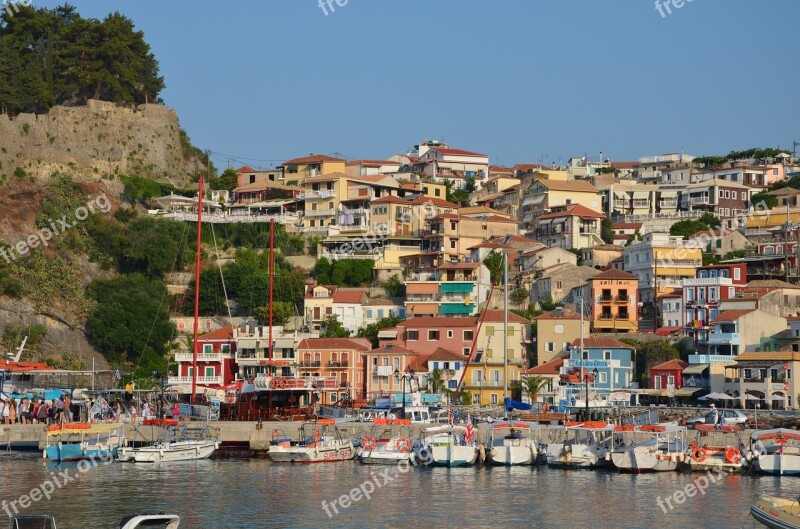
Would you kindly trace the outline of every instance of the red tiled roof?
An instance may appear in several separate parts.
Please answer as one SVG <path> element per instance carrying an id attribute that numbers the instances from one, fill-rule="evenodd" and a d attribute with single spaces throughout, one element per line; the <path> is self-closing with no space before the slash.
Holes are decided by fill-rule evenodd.
<path id="1" fill-rule="evenodd" d="M 455 208 L 458 208 L 458 204 L 452 203 L 440 198 L 424 196 L 420 196 L 411 201 L 412 204 L 419 204 L 423 205 L 430 204 L 436 206 Z"/>
<path id="2" fill-rule="evenodd" d="M 354 290 L 346 290 L 338 289 L 333 296 L 333 303 L 359 304 L 363 302 L 367 296 L 367 291 L 362 289 Z"/>
<path id="3" fill-rule="evenodd" d="M 281 165 L 289 165 L 310 164 L 314 163 L 331 162 L 345 162 L 345 160 L 333 157 L 326 155 L 315 155 L 313 154 L 308 156 L 294 159 L 288 160 Z"/>
<path id="4" fill-rule="evenodd" d="M 462 263 L 446 263 L 439 266 L 438 269 L 443 270 L 473 270 L 479 268 L 482 264 L 479 262 L 464 262 Z"/>
<path id="5" fill-rule="evenodd" d="M 537 218 L 541 219 L 556 218 L 560 217 L 571 216 L 589 217 L 598 218 L 603 218 L 604 215 L 580 204 L 572 204 L 566 208 L 566 210 L 559 212 L 542 214 Z"/>
<path id="6" fill-rule="evenodd" d="M 257 172 L 257 171 L 249 166 L 245 165 L 236 170 L 237 173 L 253 172 Z"/>
<path id="7" fill-rule="evenodd" d="M 673 359 L 656 366 L 651 367 L 651 372 L 654 370 L 676 370 L 683 371 L 690 364 L 680 359 Z"/>
<path id="8" fill-rule="evenodd" d="M 384 203 L 389 203 L 402 204 L 406 205 L 409 204 L 409 201 L 397 196 L 392 195 L 388 195 L 377 199 L 372 200 L 371 203 L 381 204 Z"/>
<path id="9" fill-rule="evenodd" d="M 485 221 L 489 222 L 493 222 L 510 223 L 517 224 L 517 221 L 509 218 L 496 215 L 491 215 L 485 218 L 477 218 L 473 220 Z"/>
<path id="10" fill-rule="evenodd" d="M 306 287 L 305 298 L 308 299 L 325 299 L 323 298 L 314 298 L 313 294 L 313 290 L 319 287 L 326 288 L 331 296 L 339 288 L 334 285 L 310 285 Z"/>
<path id="11" fill-rule="evenodd" d="M 445 219 L 460 220 L 459 216 L 455 214 L 449 213 L 443 213 L 432 218 L 435 219 Z"/>
<path id="12" fill-rule="evenodd" d="M 548 312 L 541 315 L 533 318 L 534 321 L 543 320 L 580 320 L 580 315 L 579 313 L 567 310 L 556 310 L 554 311 Z"/>
<path id="13" fill-rule="evenodd" d="M 619 169 L 634 168 L 640 166 L 639 162 L 634 161 L 630 161 L 628 162 L 611 162 L 610 165 L 613 168 Z"/>
<path id="14" fill-rule="evenodd" d="M 424 316 L 410 318 L 398 324 L 398 327 L 414 328 L 423 327 L 473 327 L 477 325 L 477 320 L 473 317 L 446 317 Z"/>
<path id="15" fill-rule="evenodd" d="M 486 310 L 485 313 L 484 321 L 495 322 L 504 322 L 504 310 Z M 509 323 L 515 323 L 530 324 L 530 321 L 510 311 L 508 313 L 508 319 Z"/>
<path id="16" fill-rule="evenodd" d="M 609 269 L 598 274 L 589 279 L 591 280 L 604 279 L 638 280 L 638 276 L 634 274 L 620 270 L 613 269 Z"/>
<path id="17" fill-rule="evenodd" d="M 615 229 L 638 229 L 642 227 L 642 223 L 629 223 L 622 222 L 618 223 L 613 223 L 612 228 Z"/>
<path id="18" fill-rule="evenodd" d="M 438 147 L 434 147 L 429 150 L 436 150 L 442 154 L 446 154 L 460 156 L 486 157 L 488 155 L 460 149 L 446 148 Z"/>
<path id="19" fill-rule="evenodd" d="M 505 249 L 511 249 L 511 247 L 501 244 L 495 242 L 487 241 L 483 242 L 467 249 L 470 250 L 480 248 Z"/>
<path id="20" fill-rule="evenodd" d="M 457 354 L 441 347 L 439 347 L 432 353 L 428 356 L 427 361 L 464 361 L 466 358 L 466 356 Z"/>
<path id="21" fill-rule="evenodd" d="M 518 171 L 523 171 L 535 169 L 549 169 L 543 165 L 537 164 L 525 163 L 521 163 L 515 165 L 511 170 Z"/>
<path id="22" fill-rule="evenodd" d="M 9 362 L 2 367 L 6 372 L 23 373 L 37 371 L 53 371 L 53 368 L 42 362 Z"/>
<path id="23" fill-rule="evenodd" d="M 369 340 L 365 338 L 306 338 L 299 343 L 297 349 L 311 349 L 320 350 L 347 349 L 354 350 L 369 351 L 372 346 Z"/>
<path id="24" fill-rule="evenodd" d="M 755 309 L 749 309 L 747 310 L 726 310 L 721 313 L 713 319 L 712 318 L 711 323 L 720 322 L 732 322 L 749 313 L 754 312 Z"/>
<path id="25" fill-rule="evenodd" d="M 369 350 L 366 354 L 395 354 L 414 355 L 418 355 L 419 353 L 398 344 L 387 344 L 387 345 L 377 348 Z"/>
<path id="26" fill-rule="evenodd" d="M 607 338 L 594 338 L 591 337 L 583 339 L 583 348 L 620 348 L 633 349 L 633 347 L 629 345 L 613 339 Z M 580 347 L 580 339 L 578 338 L 571 343 L 572 347 Z"/>
<path id="27" fill-rule="evenodd" d="M 530 368 L 524 372 L 529 375 L 559 375 L 564 363 L 564 358 L 556 358 L 541 365 Z"/>
<path id="28" fill-rule="evenodd" d="M 395 165 L 399 166 L 402 165 L 401 162 L 386 160 L 373 160 L 363 159 L 361 160 L 355 160 L 346 162 L 345 166 L 357 166 L 361 165 L 370 166 Z"/>
<path id="29" fill-rule="evenodd" d="M 228 340 L 233 340 L 234 331 L 234 327 L 229 325 L 208 333 L 198 336 L 198 341 Z"/>

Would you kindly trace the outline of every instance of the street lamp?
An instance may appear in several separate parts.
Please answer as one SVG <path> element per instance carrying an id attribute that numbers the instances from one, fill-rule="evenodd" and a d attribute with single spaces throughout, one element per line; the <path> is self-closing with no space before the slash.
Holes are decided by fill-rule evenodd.
<path id="1" fill-rule="evenodd" d="M 398 369 L 395 369 L 394 374 L 395 379 L 399 382 L 402 380 L 402 418 L 405 419 L 406 417 L 406 397 L 405 399 L 406 392 L 405 385 L 407 379 L 411 388 L 411 381 L 418 381 L 418 380 L 414 373 L 407 370 L 405 373 L 401 373 Z"/>
<path id="2" fill-rule="evenodd" d="M 585 415 L 584 420 L 587 421 L 589 420 L 589 373 L 584 374 L 582 373 L 580 374 L 584 377 L 585 385 Z M 599 373 L 596 367 L 592 372 L 592 380 L 595 384 Z"/>

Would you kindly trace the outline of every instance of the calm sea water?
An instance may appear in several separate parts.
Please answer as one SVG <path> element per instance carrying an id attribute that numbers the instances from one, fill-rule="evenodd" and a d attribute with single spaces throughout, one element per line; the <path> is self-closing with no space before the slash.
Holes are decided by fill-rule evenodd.
<path id="1" fill-rule="evenodd" d="M 640 475 L 619 474 L 612 471 L 559 471 L 545 467 L 482 468 L 414 468 L 404 474 L 396 467 L 372 467 L 353 462 L 312 465 L 275 464 L 262 459 L 228 459 L 156 465 L 102 464 L 81 473 L 75 464 L 54 465 L 33 454 L 3 453 L 0 457 L 0 499 L 10 502 L 53 478 L 65 481 L 63 473 L 80 476 L 57 490 L 51 500 L 43 499 L 25 510 L 24 514 L 53 514 L 60 529 L 114 529 L 124 515 L 147 511 L 174 512 L 182 517 L 181 528 L 265 528 L 438 527 L 497 528 L 510 526 L 552 528 L 726 528 L 752 527 L 754 522 L 747 518 L 750 503 L 762 492 L 791 497 L 800 496 L 800 478 L 731 475 L 665 514 L 656 502 L 656 497 L 669 497 L 701 474 L 667 473 Z M 345 509 L 337 502 L 338 515 L 330 503 L 362 484 L 367 491 L 374 487 L 370 500 L 362 498 Z M 327 501 L 329 517 L 321 503 Z M 387 471 L 392 480 L 384 484 Z"/>

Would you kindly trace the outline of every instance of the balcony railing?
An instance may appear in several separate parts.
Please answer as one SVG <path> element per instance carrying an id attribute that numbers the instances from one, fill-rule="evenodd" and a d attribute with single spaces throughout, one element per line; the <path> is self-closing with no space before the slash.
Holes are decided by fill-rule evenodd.
<path id="1" fill-rule="evenodd" d="M 223 380 L 223 376 L 196 376 L 196 384 L 210 384 L 217 385 L 222 384 Z M 193 384 L 193 377 L 189 376 L 174 376 L 168 378 L 168 384 L 172 385 L 183 384 Z"/>
<path id="2" fill-rule="evenodd" d="M 345 368 L 349 367 L 349 361 L 329 361 L 328 363 L 328 367 L 331 368 Z"/>
<path id="3" fill-rule="evenodd" d="M 627 295 L 623 296 L 621 295 L 616 297 L 614 300 L 616 303 L 620 303 L 625 304 L 629 303 L 631 298 Z"/>
<path id="4" fill-rule="evenodd" d="M 338 229 L 342 232 L 355 232 L 368 231 L 369 227 L 368 225 L 340 225 Z"/>
<path id="5" fill-rule="evenodd" d="M 306 216 L 332 216 L 336 214 L 336 210 L 332 209 L 319 209 L 315 210 L 308 210 L 305 212 Z"/>
<path id="6" fill-rule="evenodd" d="M 202 362 L 221 362 L 223 358 L 227 358 L 229 356 L 224 356 L 220 353 L 212 353 L 208 354 L 204 353 L 197 355 L 197 361 Z M 193 362 L 193 353 L 179 353 L 175 355 L 175 362 Z"/>
<path id="7" fill-rule="evenodd" d="M 711 333 L 708 338 L 708 344 L 721 344 L 734 343 L 738 344 L 740 341 L 740 333 Z"/>
<path id="8" fill-rule="evenodd" d="M 298 367 L 303 368 L 316 368 L 320 367 L 321 363 L 320 361 L 309 361 L 305 360 L 298 363 Z"/>
<path id="9" fill-rule="evenodd" d="M 321 190 L 319 191 L 308 191 L 304 193 L 299 194 L 298 198 L 307 200 L 310 199 L 325 199 L 333 197 L 333 191 L 327 190 Z"/>

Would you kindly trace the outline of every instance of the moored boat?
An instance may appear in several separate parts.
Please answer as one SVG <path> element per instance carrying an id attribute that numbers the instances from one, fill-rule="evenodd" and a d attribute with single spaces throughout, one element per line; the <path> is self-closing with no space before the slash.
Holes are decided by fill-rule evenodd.
<path id="1" fill-rule="evenodd" d="M 43 458 L 61 462 L 78 461 L 88 459 L 113 459 L 117 457 L 119 448 L 124 444 L 125 438 L 122 423 L 68 423 L 63 425 L 56 425 L 48 427 L 47 442 L 43 454 Z"/>
<path id="2" fill-rule="evenodd" d="M 478 456 L 478 446 L 475 440 L 474 430 L 470 427 L 444 425 L 431 427 L 425 430 L 422 445 L 424 452 L 423 462 L 432 466 L 453 467 L 471 466 L 476 463 Z"/>
<path id="3" fill-rule="evenodd" d="M 299 434 L 300 438 L 299 442 L 293 442 L 283 434 L 282 430 L 272 430 L 272 443 L 269 447 L 268 452 L 271 459 L 276 462 L 295 462 L 304 463 L 333 462 L 353 459 L 356 455 L 357 449 L 352 440 L 344 437 L 333 419 L 318 419 L 320 420 L 305 423 L 301 426 Z"/>
<path id="4" fill-rule="evenodd" d="M 614 426 L 603 421 L 589 421 L 565 427 L 563 431 L 564 439 L 560 442 L 548 443 L 546 447 L 546 454 L 547 464 L 554 467 L 563 468 L 590 469 L 600 467 L 610 466 L 610 453 L 613 446 L 613 438 Z"/>
<path id="5" fill-rule="evenodd" d="M 144 420 L 144 426 L 163 427 L 166 431 L 166 438 L 162 441 L 157 441 L 148 446 L 138 447 L 122 447 L 119 451 L 119 460 L 137 463 L 151 463 L 195 461 L 209 458 L 219 447 L 219 441 L 210 433 L 210 429 L 207 424 L 202 430 L 189 430 L 186 423 L 182 424 L 175 420 L 163 419 Z"/>
<path id="6" fill-rule="evenodd" d="M 796 500 L 792 500 L 764 495 L 760 497 L 756 502 L 751 505 L 750 512 L 754 519 L 763 525 L 771 529 L 800 529 L 800 503 Z"/>
<path id="7" fill-rule="evenodd" d="M 685 460 L 686 443 L 685 438 L 686 427 L 671 424 L 641 425 L 633 429 L 614 430 L 614 448 L 611 453 L 611 459 L 615 467 L 622 471 L 635 473 L 675 471 Z M 643 441 L 637 441 L 637 434 L 644 434 L 650 437 Z"/>
<path id="8" fill-rule="evenodd" d="M 703 471 L 721 469 L 729 473 L 739 472 L 747 465 L 746 453 L 743 453 L 741 440 L 738 427 L 734 425 L 726 425 L 719 427 L 713 425 L 699 424 L 695 426 L 699 436 L 690 442 L 688 462 L 692 471 Z M 721 436 L 717 444 L 708 444 L 709 436 Z"/>
<path id="9" fill-rule="evenodd" d="M 491 430 L 489 444 L 486 448 L 486 461 L 493 465 L 530 465 L 535 462 L 538 452 L 537 442 L 532 435 L 531 424 L 520 422 L 494 424 Z"/>
<path id="10" fill-rule="evenodd" d="M 404 462 L 411 462 L 413 446 L 411 439 L 411 421 L 407 419 L 375 419 L 369 434 L 362 437 L 360 451 L 358 456 L 361 463 L 368 464 L 396 464 Z"/>
<path id="11" fill-rule="evenodd" d="M 774 475 L 800 475 L 800 432 L 793 430 L 780 428 L 769 430 L 761 430 L 754 432 L 751 436 L 751 445 L 752 455 L 751 466 L 759 473 Z"/>

